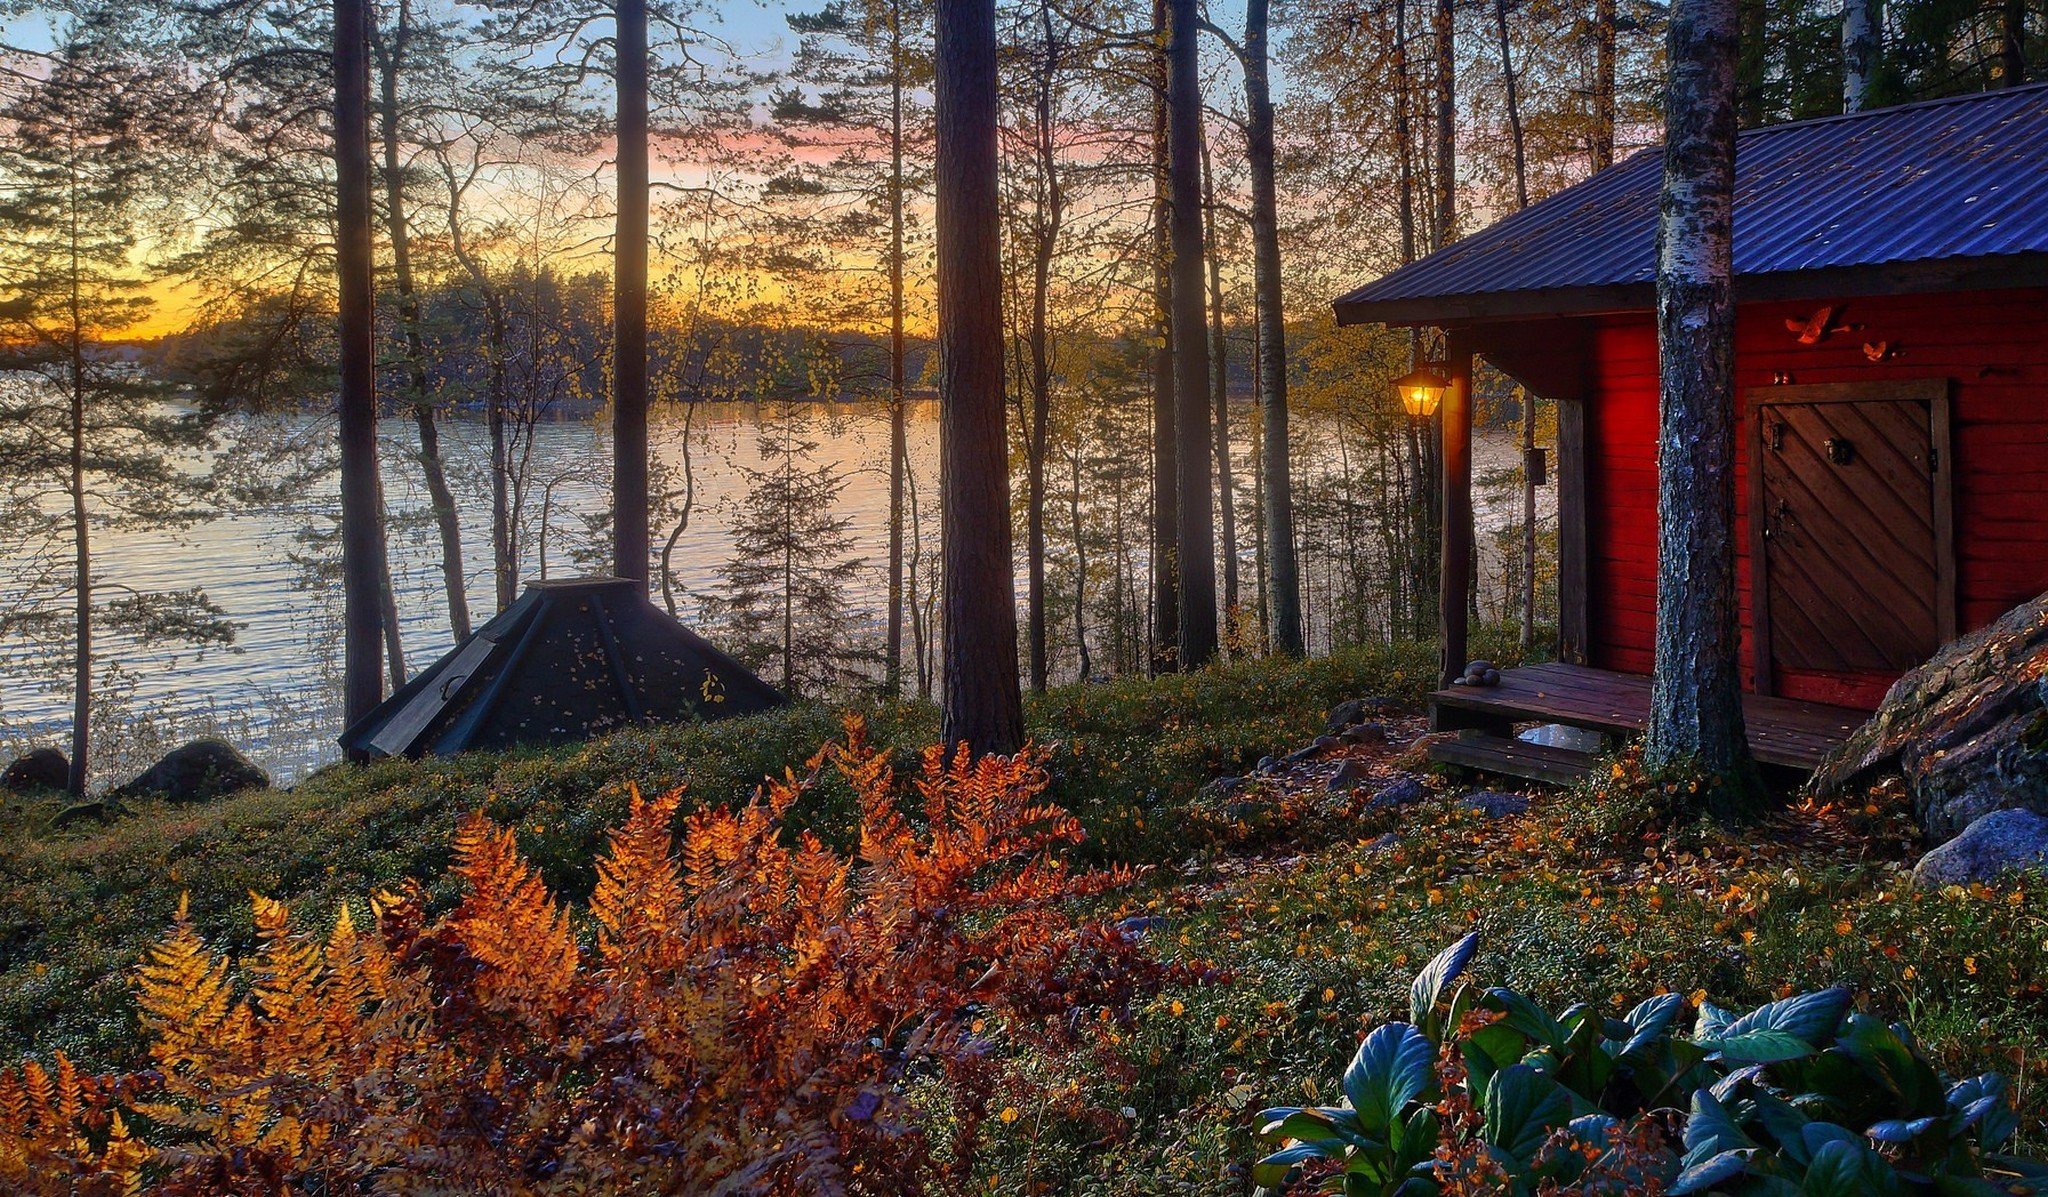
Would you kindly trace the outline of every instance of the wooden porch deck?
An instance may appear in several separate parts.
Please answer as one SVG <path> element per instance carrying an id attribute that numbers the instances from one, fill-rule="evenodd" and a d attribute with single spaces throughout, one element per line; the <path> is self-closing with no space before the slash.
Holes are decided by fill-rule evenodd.
<path id="1" fill-rule="evenodd" d="M 1591 755 L 1514 740 L 1511 726 L 1518 722 L 1559 723 L 1627 739 L 1647 727 L 1652 681 L 1646 676 L 1559 663 L 1546 663 L 1505 670 L 1497 687 L 1447 687 L 1430 695 L 1433 720 L 1439 729 L 1463 729 L 1465 735 L 1431 745 L 1433 760 L 1555 783 L 1567 782 L 1591 770 Z M 1752 752 L 1760 763 L 1808 773 L 1869 717 L 1864 711 L 1776 697 L 1744 694 L 1744 710 Z"/>

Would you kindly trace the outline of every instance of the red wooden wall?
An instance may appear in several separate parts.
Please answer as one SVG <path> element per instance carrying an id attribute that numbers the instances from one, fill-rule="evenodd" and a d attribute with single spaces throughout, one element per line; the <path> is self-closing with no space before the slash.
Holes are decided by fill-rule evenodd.
<path id="1" fill-rule="evenodd" d="M 1785 326 L 1787 317 L 1807 318 L 1823 301 L 1744 306 L 1738 322 L 1737 386 L 1745 398 L 1738 443 L 1740 471 L 1745 469 L 1750 443 L 1746 397 L 1749 389 L 1780 382 L 1815 383 L 1946 378 L 1952 382 L 1952 456 L 1959 632 L 1974 629 L 2048 589 L 2048 290 L 2004 290 L 1839 301 L 1837 318 L 1862 329 L 1838 331 L 1818 345 L 1801 345 Z M 1654 326 L 1647 315 L 1595 319 L 1586 356 L 1588 518 L 1591 663 L 1606 668 L 1645 673 L 1652 667 L 1656 560 L 1656 356 Z M 1777 690 L 1787 696 L 1873 708 L 1882 697 L 1883 685 L 1844 687 L 1827 678 L 1780 676 Z M 1753 682 L 1749 606 L 1747 478 L 1741 475 L 1736 490 L 1745 685 Z M 1880 363 L 1867 360 L 1863 345 L 1887 340 L 1897 355 Z"/>

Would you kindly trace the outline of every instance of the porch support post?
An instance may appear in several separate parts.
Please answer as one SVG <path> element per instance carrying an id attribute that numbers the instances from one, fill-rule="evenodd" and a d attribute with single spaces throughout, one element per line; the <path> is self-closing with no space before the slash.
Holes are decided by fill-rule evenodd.
<path id="1" fill-rule="evenodd" d="M 1442 533 L 1439 595 L 1440 607 L 1440 684 L 1447 685 L 1462 673 L 1468 661 L 1468 613 L 1471 593 L 1474 528 L 1471 489 L 1472 465 L 1472 374 L 1473 350 L 1469 335 L 1459 330 L 1446 330 L 1446 386 L 1439 409 L 1442 441 Z"/>
<path id="2" fill-rule="evenodd" d="M 1557 471 L 1559 638 L 1559 659 L 1567 664 L 1591 664 L 1591 609 L 1589 551 L 1589 514 L 1587 466 L 1587 403 L 1582 397 L 1559 397 L 1557 405 Z"/>

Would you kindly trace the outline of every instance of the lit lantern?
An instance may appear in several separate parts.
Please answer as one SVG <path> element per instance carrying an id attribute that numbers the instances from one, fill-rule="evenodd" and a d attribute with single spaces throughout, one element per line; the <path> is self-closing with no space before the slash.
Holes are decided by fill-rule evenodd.
<path id="1" fill-rule="evenodd" d="M 1426 420 L 1435 414 L 1447 386 L 1446 381 L 1426 366 L 1418 366 L 1415 370 L 1397 380 L 1395 386 L 1402 405 L 1412 419 Z"/>

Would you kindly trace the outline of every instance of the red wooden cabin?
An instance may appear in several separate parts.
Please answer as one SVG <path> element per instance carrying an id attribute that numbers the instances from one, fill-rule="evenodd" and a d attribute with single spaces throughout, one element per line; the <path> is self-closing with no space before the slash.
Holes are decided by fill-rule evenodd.
<path id="1" fill-rule="evenodd" d="M 1751 130 L 1739 136 L 1736 216 L 1739 552 L 1752 737 L 1766 761 L 1805 769 L 1880 700 L 1889 684 L 1943 642 L 2048 589 L 2048 87 L 2034 86 Z M 1337 300 L 1339 322 L 1442 326 L 1446 334 L 1444 658 L 1447 680 L 1464 662 L 1470 519 L 1470 368 L 1475 353 L 1559 406 L 1560 664 L 1512 672 L 1498 690 L 1440 691 L 1436 707 L 1442 725 L 1478 725 L 1479 734 L 1444 755 L 1564 777 L 1586 762 L 1497 740 L 1510 721 L 1552 719 L 1618 733 L 1642 726 L 1652 659 L 1656 568 L 1657 349 L 1652 309 L 1660 155 L 1654 148 Z"/>

